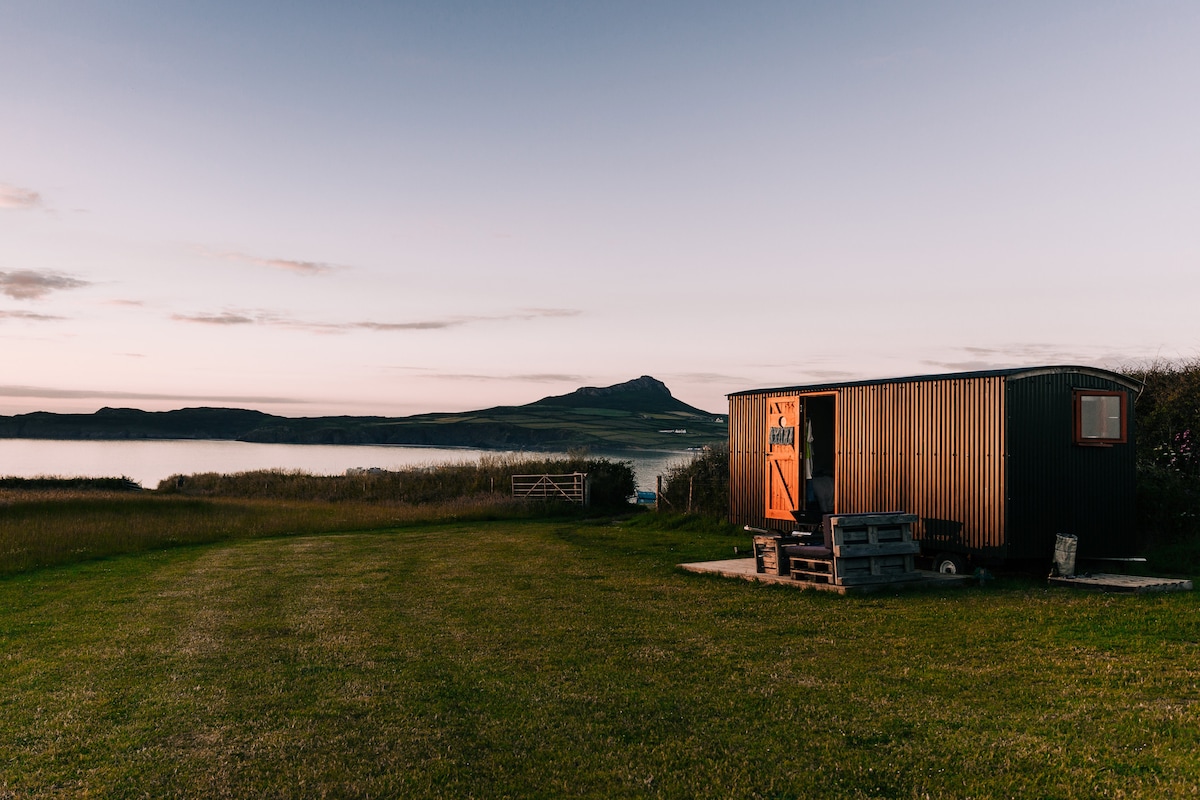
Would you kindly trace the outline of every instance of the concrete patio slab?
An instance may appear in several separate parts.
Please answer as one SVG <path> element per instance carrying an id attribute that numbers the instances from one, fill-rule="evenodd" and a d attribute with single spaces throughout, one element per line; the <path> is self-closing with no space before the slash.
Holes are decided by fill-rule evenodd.
<path id="1" fill-rule="evenodd" d="M 1065 577 L 1049 577 L 1050 585 L 1071 587 L 1111 593 L 1134 593 L 1190 591 L 1194 588 L 1191 580 L 1101 573 Z"/>
<path id="2" fill-rule="evenodd" d="M 756 572 L 756 563 L 754 557 L 719 561 L 686 563 L 678 565 L 680 569 L 699 574 L 710 574 L 764 583 L 784 585 L 794 588 L 848 594 L 858 594 L 883 590 L 964 586 L 976 580 L 970 575 L 947 575 L 918 569 L 916 578 L 894 582 L 849 586 L 843 586 L 795 580 L 791 577 Z"/>

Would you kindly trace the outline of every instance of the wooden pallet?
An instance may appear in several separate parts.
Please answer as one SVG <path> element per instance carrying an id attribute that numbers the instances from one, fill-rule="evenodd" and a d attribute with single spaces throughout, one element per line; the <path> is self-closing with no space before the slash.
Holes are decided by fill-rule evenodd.
<path id="1" fill-rule="evenodd" d="M 915 559 L 913 554 L 897 554 L 834 559 L 837 583 L 846 586 L 876 583 L 886 583 L 913 580 L 919 577 L 915 567 Z"/>
<path id="2" fill-rule="evenodd" d="M 799 537 L 783 534 L 765 534 L 753 536 L 753 546 L 757 572 L 760 573 L 785 576 L 789 574 L 789 561 L 782 551 L 787 545 L 797 544 L 801 541 Z"/>
<path id="3" fill-rule="evenodd" d="M 920 544 L 912 539 L 912 525 L 918 518 L 914 515 L 900 513 L 832 515 L 826 519 L 825 544 L 829 557 L 823 558 L 810 552 L 796 554 L 792 546 L 805 541 L 799 536 L 776 533 L 759 534 L 753 537 L 756 573 L 788 577 L 800 582 L 849 586 L 907 581 L 919 578 L 913 558 L 920 552 Z"/>
<path id="4" fill-rule="evenodd" d="M 824 584 L 831 584 L 835 582 L 833 559 L 813 559 L 793 556 L 789 559 L 790 563 L 790 572 L 793 580 Z"/>
<path id="5" fill-rule="evenodd" d="M 915 557 L 920 551 L 920 544 L 912 538 L 912 525 L 918 518 L 914 515 L 899 513 L 881 514 L 833 515 L 828 519 L 835 579 L 836 584 L 847 586 L 913 580 L 919 577 L 915 567 Z"/>

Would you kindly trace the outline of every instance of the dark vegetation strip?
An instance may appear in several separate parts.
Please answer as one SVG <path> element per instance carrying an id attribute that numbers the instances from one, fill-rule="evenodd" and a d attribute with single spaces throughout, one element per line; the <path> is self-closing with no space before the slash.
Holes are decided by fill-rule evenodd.
<path id="1" fill-rule="evenodd" d="M 142 487 L 130 478 L 90 478 L 86 477 L 72 478 L 38 477 L 34 478 L 4 477 L 0 479 L 0 490 L 49 491 L 88 491 L 133 492 L 142 491 Z"/>
<path id="2" fill-rule="evenodd" d="M 500 499 L 511 496 L 512 475 L 587 473 L 591 484 L 591 502 L 598 508 L 620 507 L 634 492 L 634 477 L 630 463 L 580 455 L 567 458 L 550 459 L 524 456 L 484 456 L 478 462 L 434 465 L 394 471 L 379 471 L 337 476 L 318 476 L 296 471 L 268 470 L 227 475 L 210 473 L 170 477 L 157 486 L 158 493 L 198 497 L 253 498 L 336 502 L 411 503 L 454 502 L 467 497 L 490 496 Z"/>

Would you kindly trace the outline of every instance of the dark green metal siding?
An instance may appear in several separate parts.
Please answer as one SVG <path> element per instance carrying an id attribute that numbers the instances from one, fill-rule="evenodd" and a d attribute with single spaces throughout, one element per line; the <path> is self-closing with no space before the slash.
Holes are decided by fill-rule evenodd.
<path id="1" fill-rule="evenodd" d="M 1079 557 L 1133 555 L 1137 549 L 1135 510 L 1135 439 L 1134 394 L 1126 385 L 1092 374 L 1059 372 L 1008 379 L 1008 474 L 1007 489 L 1009 558 L 1050 559 L 1057 533 L 1072 533 L 1079 537 Z M 1105 447 L 1081 446 L 1073 442 L 1073 397 L 1075 388 L 1125 392 L 1128 397 L 1128 442 Z"/>

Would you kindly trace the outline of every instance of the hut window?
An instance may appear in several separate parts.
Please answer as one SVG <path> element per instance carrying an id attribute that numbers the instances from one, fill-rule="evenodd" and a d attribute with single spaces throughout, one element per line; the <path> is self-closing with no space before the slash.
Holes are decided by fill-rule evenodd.
<path id="1" fill-rule="evenodd" d="M 1074 394 L 1074 439 L 1077 444 L 1092 445 L 1103 445 L 1127 442 L 1127 397 L 1125 393 L 1093 390 L 1077 390 Z"/>

